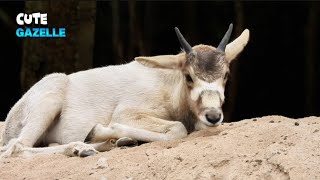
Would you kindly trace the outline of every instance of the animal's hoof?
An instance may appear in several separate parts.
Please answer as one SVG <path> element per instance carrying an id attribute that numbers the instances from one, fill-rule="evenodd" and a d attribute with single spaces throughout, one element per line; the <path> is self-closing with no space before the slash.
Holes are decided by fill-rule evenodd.
<path id="1" fill-rule="evenodd" d="M 73 152 L 73 154 L 74 156 L 85 157 L 94 155 L 98 153 L 95 149 L 90 149 L 92 148 L 88 149 L 79 149 L 75 148 Z"/>
<path id="2" fill-rule="evenodd" d="M 10 141 L 8 145 L 6 147 L 2 147 L 0 153 L 0 159 L 4 159 L 7 158 L 12 157 L 20 153 L 21 153 L 21 149 L 23 148 L 23 144 L 22 144 L 19 142 L 15 140 L 11 141 Z"/>
<path id="3" fill-rule="evenodd" d="M 138 144 L 139 143 L 135 140 L 131 138 L 127 137 L 125 137 L 118 139 L 116 142 L 116 146 L 119 147 L 129 146 L 130 147 L 137 146 Z"/>
<path id="4" fill-rule="evenodd" d="M 81 157 L 85 157 L 94 155 L 98 152 L 97 151 L 90 149 L 86 150 L 84 150 L 80 152 L 79 156 Z"/>
<path id="5" fill-rule="evenodd" d="M 98 153 L 98 151 L 97 151 L 91 146 L 90 145 L 79 142 L 74 142 L 76 143 L 72 143 L 71 146 L 73 147 L 72 151 L 72 155 L 71 156 L 85 157 L 94 155 Z"/>

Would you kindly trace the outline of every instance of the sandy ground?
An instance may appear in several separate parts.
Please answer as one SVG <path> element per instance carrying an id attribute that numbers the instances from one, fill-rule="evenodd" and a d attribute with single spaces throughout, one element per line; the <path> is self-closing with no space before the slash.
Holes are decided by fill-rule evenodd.
<path id="1" fill-rule="evenodd" d="M 119 148 L 90 157 L 83 158 L 73 157 L 68 157 L 61 155 L 37 156 L 28 159 L 18 158 L 9 158 L 0 162 L 0 179 L 105 179 L 193 179 L 297 179 L 320 179 L 320 117 L 311 117 L 300 119 L 291 119 L 279 116 L 269 116 L 261 118 L 250 119 L 235 123 L 226 123 L 218 127 L 193 133 L 185 139 L 172 141 L 148 143 L 137 147 L 125 149 Z"/>

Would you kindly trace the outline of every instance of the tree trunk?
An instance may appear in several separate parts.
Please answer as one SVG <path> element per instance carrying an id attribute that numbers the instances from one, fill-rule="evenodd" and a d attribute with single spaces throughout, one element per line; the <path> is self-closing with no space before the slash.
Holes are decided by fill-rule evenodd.
<path id="1" fill-rule="evenodd" d="M 120 37 L 120 18 L 119 5 L 119 1 L 117 0 L 113 0 L 112 3 L 112 21 L 113 27 L 112 31 L 113 45 L 113 49 L 114 59 L 116 64 L 120 64 L 122 63 L 123 55 L 123 48 Z"/>
<path id="2" fill-rule="evenodd" d="M 151 51 L 152 52 L 154 47 L 152 42 L 154 33 L 155 33 L 154 25 L 156 22 L 156 18 L 155 13 L 154 13 L 156 9 L 154 3 L 150 2 L 151 1 L 146 1 L 145 4 L 145 9 L 143 21 L 144 21 L 144 35 L 143 33 L 144 50 L 145 54 L 142 55 L 146 56 L 151 55 Z"/>
<path id="3" fill-rule="evenodd" d="M 80 18 L 79 25 L 78 40 L 79 38 L 79 58 L 75 65 L 76 69 L 85 69 L 89 68 L 93 66 L 93 56 L 95 28 L 96 12 L 96 2 L 94 1 L 79 1 L 79 11 L 78 13 Z"/>
<path id="4" fill-rule="evenodd" d="M 60 72 L 71 73 L 80 70 L 90 68 L 92 65 L 92 60 L 93 56 L 92 52 L 93 48 L 94 20 L 93 22 L 91 18 L 95 16 L 95 1 L 80 2 L 76 0 L 65 1 L 61 0 L 57 0 L 53 1 L 27 1 L 25 9 L 26 13 L 39 12 L 47 12 L 48 16 L 48 28 L 56 27 L 54 28 L 65 27 L 66 29 L 66 38 L 25 38 L 23 44 L 23 57 L 21 71 L 21 86 L 23 91 L 27 90 L 45 75 L 54 72 Z"/>
<path id="5" fill-rule="evenodd" d="M 141 25 L 138 17 L 137 16 L 138 14 L 136 4 L 138 3 L 134 0 L 130 0 L 129 2 L 128 0 L 129 22 L 129 28 L 130 32 L 129 37 L 128 58 L 129 61 L 134 59 L 133 58 L 137 55 L 144 55 L 145 53 L 144 45 L 141 34 Z"/>

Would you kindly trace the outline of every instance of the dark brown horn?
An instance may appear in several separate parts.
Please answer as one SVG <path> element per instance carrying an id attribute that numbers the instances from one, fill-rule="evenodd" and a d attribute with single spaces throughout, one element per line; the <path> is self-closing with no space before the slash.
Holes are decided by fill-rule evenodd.
<path id="1" fill-rule="evenodd" d="M 223 52 L 225 52 L 225 49 L 230 38 L 233 28 L 233 26 L 232 22 L 229 26 L 229 27 L 223 38 L 220 43 L 218 47 L 216 48 L 219 50 Z"/>
<path id="2" fill-rule="evenodd" d="M 182 35 L 177 27 L 175 27 L 175 31 L 179 41 L 184 51 L 188 54 L 192 51 L 192 48 Z"/>

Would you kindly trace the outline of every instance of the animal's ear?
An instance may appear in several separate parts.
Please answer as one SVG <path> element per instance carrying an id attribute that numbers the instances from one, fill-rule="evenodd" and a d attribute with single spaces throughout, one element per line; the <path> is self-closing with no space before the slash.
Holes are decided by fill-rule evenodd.
<path id="1" fill-rule="evenodd" d="M 250 34 L 248 29 L 245 29 L 240 36 L 226 46 L 225 55 L 226 53 L 226 59 L 227 59 L 229 63 L 233 60 L 242 52 L 244 48 L 247 44 L 249 39 L 249 34 Z"/>
<path id="2" fill-rule="evenodd" d="M 146 57 L 142 56 L 140 57 L 136 57 L 135 60 L 136 61 L 148 67 L 157 68 L 174 69 L 178 69 L 182 68 L 185 61 L 185 60 L 184 56 L 172 55 L 159 55 L 161 56 L 156 56 Z"/>

